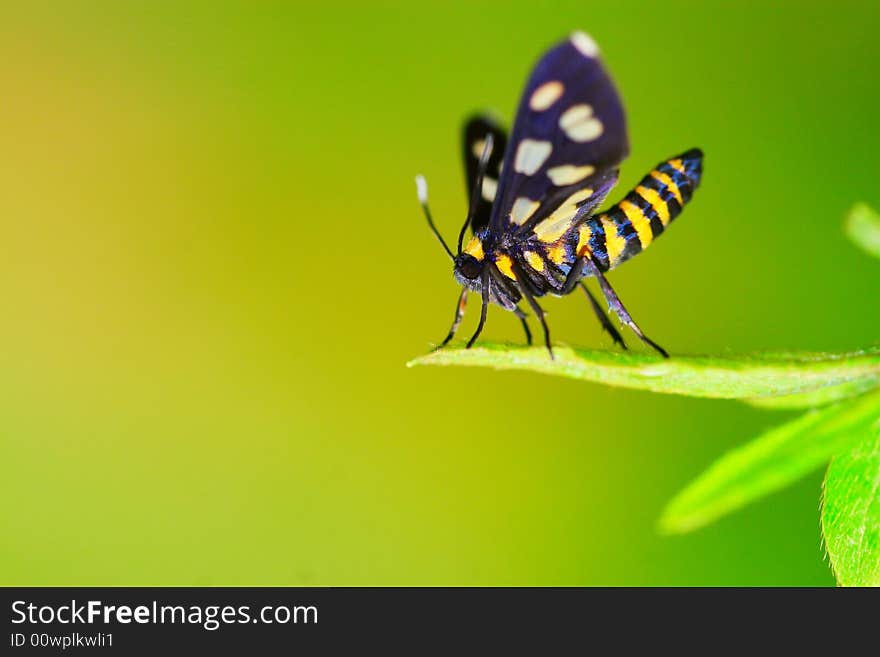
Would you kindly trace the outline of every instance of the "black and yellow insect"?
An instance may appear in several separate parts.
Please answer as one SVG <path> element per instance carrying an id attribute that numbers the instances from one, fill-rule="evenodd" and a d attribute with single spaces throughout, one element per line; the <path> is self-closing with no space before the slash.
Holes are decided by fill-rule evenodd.
<path id="1" fill-rule="evenodd" d="M 468 215 L 459 235 L 457 254 L 453 254 L 435 227 L 427 203 L 427 186 L 422 176 L 417 177 L 418 194 L 430 226 L 454 262 L 454 277 L 462 286 L 452 326 L 441 347 L 451 340 L 461 322 L 469 290 L 482 295 L 480 325 L 466 346 L 471 347 L 483 330 L 490 301 L 519 316 L 531 345 L 531 335 L 520 303 L 523 298 L 542 324 L 546 346 L 553 356 L 545 314 L 536 299 L 547 294 L 562 296 L 581 286 L 601 324 L 624 349 L 623 339 L 581 279 L 595 276 L 611 311 L 641 339 L 666 357 L 667 353 L 640 330 L 603 274 L 644 250 L 679 215 L 701 180 L 702 152 L 696 148 L 660 163 L 622 200 L 605 212 L 595 213 L 618 179 L 618 167 L 629 151 L 623 104 L 601 62 L 595 41 L 580 31 L 545 54 L 535 67 L 520 101 L 509 144 L 503 130 L 487 117 L 472 117 L 464 128 L 464 158 L 470 201 Z M 467 227 L 471 227 L 474 236 L 464 245 Z"/>

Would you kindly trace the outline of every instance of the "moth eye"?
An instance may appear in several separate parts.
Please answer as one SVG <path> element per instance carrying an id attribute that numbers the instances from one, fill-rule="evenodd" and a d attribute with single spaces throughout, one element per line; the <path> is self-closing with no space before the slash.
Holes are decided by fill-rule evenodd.
<path id="1" fill-rule="evenodd" d="M 479 277 L 482 269 L 480 262 L 470 255 L 464 254 L 458 265 L 458 269 L 465 278 L 471 279 L 475 279 Z"/>

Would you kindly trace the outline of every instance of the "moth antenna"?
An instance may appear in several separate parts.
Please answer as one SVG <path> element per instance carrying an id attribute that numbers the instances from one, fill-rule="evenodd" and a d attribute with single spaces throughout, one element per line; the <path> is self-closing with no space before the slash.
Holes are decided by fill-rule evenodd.
<path id="1" fill-rule="evenodd" d="M 476 211 L 482 192 L 483 179 L 494 144 L 493 134 L 489 133 L 485 136 L 485 141 L 478 165 L 477 175 L 470 202 L 467 216 L 459 234 L 458 243 L 458 253 L 461 255 L 464 236 L 468 226 L 471 222 Z"/>
<path id="2" fill-rule="evenodd" d="M 449 256 L 454 260 L 454 256 L 452 252 L 445 242 L 435 225 L 428 205 L 428 191 L 427 182 L 424 176 L 420 174 L 415 177 L 418 198 L 421 205 L 430 228 L 436 236 Z"/>

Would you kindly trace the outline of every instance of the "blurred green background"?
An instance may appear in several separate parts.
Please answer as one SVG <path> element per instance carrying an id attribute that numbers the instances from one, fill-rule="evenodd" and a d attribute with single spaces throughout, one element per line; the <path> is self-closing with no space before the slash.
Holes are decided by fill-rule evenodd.
<path id="1" fill-rule="evenodd" d="M 843 213 L 858 199 L 880 206 L 878 113 L 879 3 L 580 2 L 330 3 L 323 10 L 291 3 L 4 3 L 0 12 L 0 476 L 0 584 L 383 584 L 832 585 L 820 542 L 818 516 L 821 474 L 691 536 L 661 539 L 653 525 L 665 501 L 721 453 L 790 416 L 731 403 L 660 396 L 520 373 L 403 367 L 445 335 L 457 295 L 448 260 L 425 226 L 415 198 L 414 173 L 428 176 L 435 216 L 449 239 L 466 212 L 458 139 L 461 118 L 476 108 L 493 107 L 508 120 L 530 67 L 542 51 L 577 27 L 597 39 L 628 109 L 632 154 L 622 171 L 620 196 L 659 160 L 695 145 L 707 152 L 703 186 L 667 237 L 614 274 L 611 281 L 647 332 L 674 353 L 849 349 L 877 342 L 879 268 L 841 235 Z M 556 341 L 612 348 L 582 297 L 547 301 Z M 492 307 L 485 338 L 522 340 L 517 319 Z M 468 336 L 477 321 L 472 308 L 461 333 Z"/>

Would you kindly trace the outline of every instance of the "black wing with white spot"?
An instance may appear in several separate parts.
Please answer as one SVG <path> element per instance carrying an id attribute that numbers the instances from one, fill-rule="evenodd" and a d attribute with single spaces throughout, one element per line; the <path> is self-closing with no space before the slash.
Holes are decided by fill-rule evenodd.
<path id="1" fill-rule="evenodd" d="M 565 213 L 570 219 L 582 217 L 597 206 L 616 182 L 617 166 L 628 154 L 628 142 L 623 107 L 614 85 L 601 63 L 596 45 L 587 34 L 579 32 L 552 49 L 537 63 L 527 84 L 518 109 L 509 145 L 506 152 L 490 221 L 493 230 L 526 232 L 552 215 L 557 223 Z"/>
<path id="2" fill-rule="evenodd" d="M 495 196 L 506 146 L 506 133 L 494 120 L 485 115 L 475 115 L 465 122 L 463 133 L 463 152 L 468 202 L 470 200 L 478 171 L 479 160 L 488 134 L 493 136 L 493 148 L 488 161 L 482 187 L 482 193 L 471 222 L 471 228 L 475 232 L 489 223 L 490 217 Z"/>

